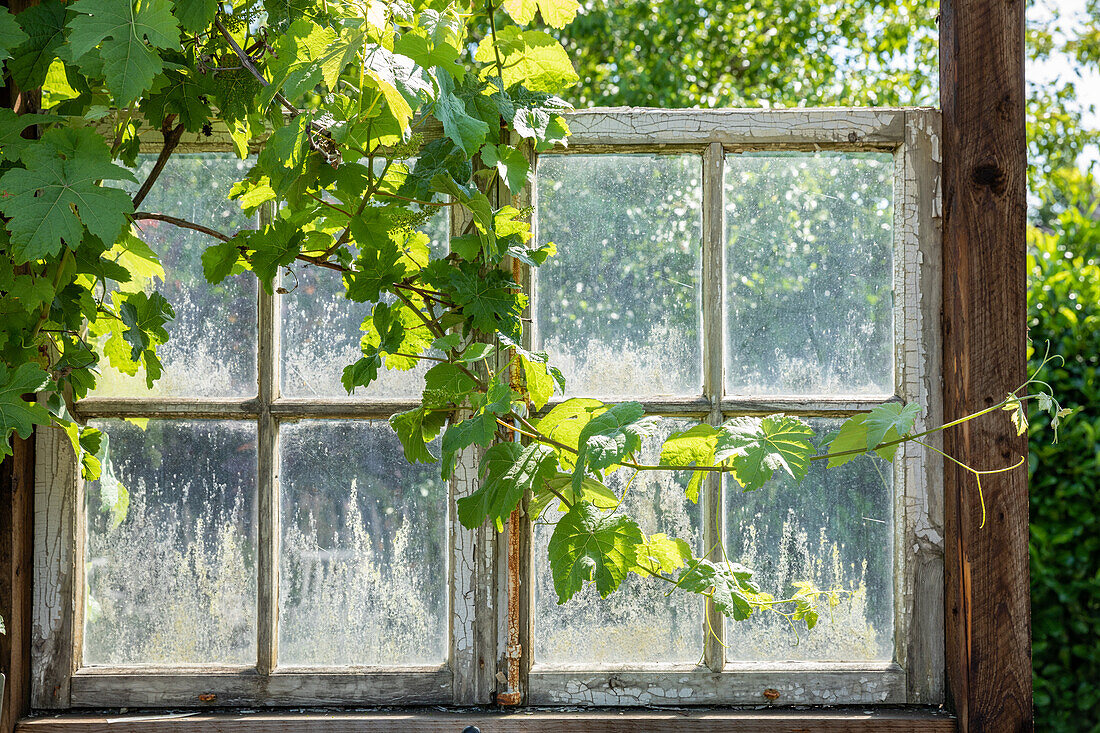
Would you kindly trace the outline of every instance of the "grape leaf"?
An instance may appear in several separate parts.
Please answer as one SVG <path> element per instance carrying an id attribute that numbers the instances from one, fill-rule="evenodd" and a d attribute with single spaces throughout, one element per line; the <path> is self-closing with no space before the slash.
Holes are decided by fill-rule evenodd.
<path id="1" fill-rule="evenodd" d="M 46 132 L 38 142 L 25 148 L 21 156 L 27 168 L 13 168 L 0 177 L 0 187 L 7 195 L 0 199 L 0 210 L 9 217 L 8 228 L 11 234 L 11 250 L 17 264 L 59 253 L 63 244 L 75 250 L 83 240 L 83 227 L 104 242 L 114 242 L 133 209 L 130 197 L 122 190 L 96 185 L 100 179 L 134 180 L 132 174 L 111 162 L 111 154 L 101 135 L 91 128 L 55 128 Z"/>
<path id="2" fill-rule="evenodd" d="M 724 615 L 739 621 L 748 619 L 754 611 L 753 597 L 759 590 L 751 581 L 752 571 L 738 564 L 717 564 L 704 559 L 698 559 L 691 562 L 681 573 L 677 581 L 677 586 L 687 591 L 709 596 L 713 600 L 718 611 Z"/>
<path id="3" fill-rule="evenodd" d="M 391 416 L 389 422 L 403 445 L 405 458 L 411 463 L 435 463 L 437 459 L 428 448 L 428 443 L 438 435 L 446 420 L 446 412 L 431 410 L 424 407 L 419 407 L 411 410 Z"/>
<path id="4" fill-rule="evenodd" d="M 554 440 L 577 450 L 580 433 L 590 420 L 607 410 L 606 406 L 598 400 L 589 398 L 571 398 L 554 407 L 543 417 L 535 421 L 534 425 L 541 433 Z M 565 470 L 571 470 L 575 465 L 574 454 L 564 450 L 559 453 L 560 466 Z"/>
<path id="5" fill-rule="evenodd" d="M 799 482 L 805 477 L 815 448 L 812 442 L 813 430 L 803 421 L 794 417 L 778 414 L 762 418 L 750 417 L 740 417 L 727 421 L 720 428 L 716 446 L 715 461 L 723 461 L 732 457 L 733 475 L 746 491 L 756 490 L 762 487 L 775 471 L 781 469 Z"/>
<path id="6" fill-rule="evenodd" d="M 850 417 L 844 422 L 834 438 L 829 442 L 829 451 L 828 468 L 834 468 L 845 464 L 864 454 L 870 445 L 868 438 L 867 413 L 861 413 Z"/>
<path id="7" fill-rule="evenodd" d="M 480 410 L 471 416 L 449 426 L 443 436 L 442 443 L 442 477 L 445 481 L 450 478 L 453 472 L 456 456 L 459 451 L 473 444 L 484 446 L 490 445 L 496 433 L 497 426 L 496 415 L 490 411 Z"/>
<path id="8" fill-rule="evenodd" d="M 64 36 L 66 16 L 66 6 L 57 0 L 47 0 L 21 11 L 16 18 L 28 39 L 12 50 L 12 57 L 7 63 L 7 70 L 18 85 L 25 89 L 40 87 L 44 82 L 50 66 L 65 42 Z"/>
<path id="9" fill-rule="evenodd" d="M 454 80 L 450 75 L 440 69 L 436 74 L 439 86 L 439 94 L 435 102 L 434 114 L 443 125 L 444 134 L 461 147 L 468 157 L 472 157 L 483 143 L 489 131 L 489 125 L 483 121 L 468 114 L 463 100 L 454 94 Z"/>
<path id="10" fill-rule="evenodd" d="M 594 581 L 601 597 L 605 598 L 617 589 L 627 574 L 637 563 L 636 547 L 644 542 L 644 538 L 635 521 L 624 515 L 612 516 L 602 515 L 593 504 L 583 501 L 575 504 L 558 522 L 549 542 L 549 557 L 553 581 L 559 605 L 564 604 L 578 592 L 587 581 Z"/>
<path id="11" fill-rule="evenodd" d="M 575 493 L 580 490 L 586 469 L 598 470 L 612 467 L 629 456 L 640 450 L 643 438 L 651 433 L 659 418 L 645 417 L 642 405 L 636 402 L 627 402 L 614 405 L 590 420 L 582 429 L 578 437 L 578 452 L 574 472 L 573 485 Z"/>
<path id="12" fill-rule="evenodd" d="M 897 440 L 911 431 L 916 419 L 920 412 L 920 407 L 916 404 L 904 404 L 895 402 L 881 405 L 873 409 L 867 414 L 866 423 L 868 431 L 867 440 L 867 449 L 873 449 L 881 443 Z M 876 451 L 881 458 L 892 461 L 899 445 L 895 444 Z"/>
<path id="13" fill-rule="evenodd" d="M 636 547 L 636 572 L 640 570 L 639 575 L 670 573 L 681 568 L 693 558 L 690 546 L 686 541 L 674 538 L 669 538 L 666 534 L 658 533 L 647 538 L 644 543 Z"/>
<path id="14" fill-rule="evenodd" d="M 219 283 L 231 274 L 240 261 L 240 252 L 237 243 L 232 240 L 211 245 L 202 252 L 201 259 L 205 279 L 212 284 Z"/>
<path id="15" fill-rule="evenodd" d="M 558 95 L 575 85 L 579 79 L 565 49 L 551 36 L 544 32 L 535 30 L 523 31 L 515 26 L 508 26 L 498 32 L 496 45 L 502 57 L 504 87 L 510 87 L 514 84 L 522 84 L 529 89 Z M 479 44 L 475 53 L 475 60 L 491 65 L 482 73 L 486 76 L 497 74 L 493 65 L 496 56 L 492 36 L 486 36 Z"/>
<path id="16" fill-rule="evenodd" d="M 579 0 L 504 0 L 502 6 L 511 18 L 521 25 L 526 25 L 532 22 L 537 9 L 546 24 L 556 29 L 561 29 L 573 21 L 579 8 Z"/>
<path id="17" fill-rule="evenodd" d="M 191 34 L 197 34 L 207 29 L 213 22 L 218 5 L 217 0 L 174 0 L 174 14 L 183 29 Z"/>
<path id="18" fill-rule="evenodd" d="M 668 437 L 662 447 L 659 460 L 662 464 L 685 465 L 692 464 L 710 466 L 715 464 L 715 453 L 717 441 L 718 429 L 708 424 L 700 423 L 685 431 L 674 433 Z M 698 502 L 699 489 L 705 472 L 694 470 L 686 490 L 686 496 L 694 503 Z"/>
<path id="19" fill-rule="evenodd" d="M 476 491 L 456 502 L 459 518 L 463 525 L 470 529 L 476 528 L 487 518 L 493 521 L 498 531 L 503 531 L 504 520 L 516 507 L 526 491 L 536 483 L 555 473 L 556 462 L 553 450 L 547 446 L 536 443 L 525 446 L 512 442 L 494 444 L 486 452 L 481 462 L 482 484 Z"/>
<path id="20" fill-rule="evenodd" d="M 0 108 L 0 160 L 17 160 L 22 150 L 33 144 L 33 141 L 22 137 L 22 132 L 27 128 L 36 124 L 44 124 L 64 119 L 53 115 L 17 114 L 10 109 Z"/>
<path id="21" fill-rule="evenodd" d="M 106 82 L 118 105 L 125 106 L 139 98 L 152 84 L 154 77 L 164 69 L 161 58 L 155 49 L 180 50 L 178 25 L 172 13 L 170 0 L 76 0 L 67 7 L 79 13 L 67 24 L 71 31 L 68 41 L 73 57 L 84 69 L 89 63 L 87 53 L 98 46 Z"/>
<path id="22" fill-rule="evenodd" d="M 533 487 L 533 494 L 528 506 L 528 512 L 533 520 L 537 519 L 550 504 L 559 499 L 559 494 L 571 505 L 581 501 L 588 501 L 600 510 L 613 509 L 618 506 L 620 500 L 613 490 L 594 478 L 586 477 L 582 484 L 582 493 L 578 496 L 573 493 L 571 474 L 556 472 L 540 484 Z M 559 502 L 559 512 L 566 512 L 568 507 Z"/>
<path id="23" fill-rule="evenodd" d="M 135 362 L 142 358 L 145 360 L 148 385 L 151 389 L 154 380 L 159 377 L 160 363 L 155 353 L 156 347 L 168 341 L 168 334 L 164 327 L 175 315 L 171 306 L 165 298 L 156 291 L 149 295 L 142 291 L 126 294 L 119 307 L 119 316 L 126 327 L 121 336 L 131 347 L 130 359 Z"/>
<path id="24" fill-rule="evenodd" d="M 481 150 L 481 157 L 486 166 L 496 169 L 512 193 L 518 194 L 527 183 L 530 165 L 523 153 L 516 148 L 506 145 L 486 145 Z"/>
<path id="25" fill-rule="evenodd" d="M 51 420 L 49 412 L 44 405 L 23 400 L 23 394 L 36 392 L 44 387 L 48 381 L 48 375 L 35 363 L 23 363 L 11 371 L 6 363 L 0 362 L 0 445 L 0 456 L 12 455 L 10 440 L 13 431 L 23 438 L 29 438 L 35 425 L 49 425 Z"/>
<path id="26" fill-rule="evenodd" d="M 457 365 L 448 363 L 440 363 L 428 370 L 424 378 L 425 387 L 423 394 L 423 401 L 426 406 L 437 407 L 461 404 L 469 394 L 475 390 L 477 385 L 473 378 L 464 371 Z"/>
<path id="27" fill-rule="evenodd" d="M 15 18 L 6 7 L 0 5 L 0 64 L 13 56 L 11 52 L 25 42 L 29 40 L 29 36 L 24 32 Z"/>

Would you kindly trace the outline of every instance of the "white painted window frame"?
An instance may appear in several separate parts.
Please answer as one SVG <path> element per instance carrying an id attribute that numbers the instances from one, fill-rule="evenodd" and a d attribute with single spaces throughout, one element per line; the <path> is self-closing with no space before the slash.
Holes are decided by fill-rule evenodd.
<path id="1" fill-rule="evenodd" d="M 80 665 L 83 621 L 83 486 L 70 444 L 58 430 L 40 430 L 36 441 L 34 596 L 32 652 L 32 703 L 35 708 L 356 705 L 466 705 L 491 703 L 508 650 L 506 578 L 508 537 L 488 527 L 468 531 L 457 522 L 453 501 L 476 487 L 477 449 L 464 451 L 451 484 L 449 583 L 450 592 L 449 655 L 444 666 L 409 668 L 282 668 L 276 665 L 278 569 L 278 421 L 307 418 L 383 418 L 416 404 L 406 400 L 309 400 L 280 398 L 275 297 L 259 291 L 259 397 L 227 400 L 93 398 L 80 402 L 80 417 L 158 417 L 247 419 L 259 423 L 258 498 L 258 656 L 256 665 L 183 667 L 87 667 Z M 703 159 L 703 327 L 709 347 L 704 354 L 704 396 L 643 404 L 656 414 L 695 415 L 715 422 L 733 415 L 786 412 L 808 416 L 846 416 L 879 403 L 860 399 L 721 399 L 723 356 L 720 348 L 723 310 L 723 169 L 726 152 L 768 150 L 872 150 L 894 154 L 895 397 L 925 408 L 918 427 L 941 423 L 939 111 L 931 109 L 814 109 L 697 110 L 605 109 L 570 113 L 570 152 L 697 152 Z M 940 704 L 944 697 L 943 523 L 942 460 L 919 445 L 905 444 L 894 464 L 894 657 L 889 663 L 750 663 L 725 661 L 721 639 L 707 633 L 702 666 L 546 667 L 524 657 L 522 670 L 529 705 L 678 705 L 761 704 L 765 688 L 779 691 L 778 704 Z M 525 552 L 520 591 L 522 648 L 529 649 L 533 610 L 530 526 L 519 527 Z M 723 499 L 719 480 L 711 478 L 701 496 L 705 545 L 713 546 L 722 532 L 715 509 Z M 185 140 L 181 151 L 230 150 L 226 136 Z M 160 141 L 152 134 L 144 148 L 156 152 Z M 515 203 L 531 201 L 527 191 Z"/>

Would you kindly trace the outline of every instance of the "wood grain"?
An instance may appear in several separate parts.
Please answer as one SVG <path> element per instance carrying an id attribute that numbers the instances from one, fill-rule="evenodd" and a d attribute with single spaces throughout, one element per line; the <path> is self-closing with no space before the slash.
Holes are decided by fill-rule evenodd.
<path id="1" fill-rule="evenodd" d="M 24 440 L 12 436 L 13 453 L 0 463 L 0 608 L 5 620 L 6 634 L 0 636 L 0 671 L 7 676 L 2 702 L 3 711 L 0 717 L 0 732 L 7 733 L 13 729 L 16 719 L 30 711 L 30 678 L 32 606 L 31 590 L 33 527 L 33 491 L 34 437 Z"/>
<path id="2" fill-rule="evenodd" d="M 940 18 L 944 241 L 943 318 L 944 418 L 948 421 L 996 403 L 1025 380 L 1026 335 L 1025 227 L 1026 219 L 1026 173 L 1024 63 L 1025 4 L 1014 0 L 943 0 Z M 945 469 L 946 658 L 948 687 L 963 731 L 1033 731 L 1028 552 L 1028 481 L 1025 469 L 987 477 L 983 482 L 988 518 L 984 527 L 973 477 L 953 464 Z M 1016 435 L 1006 415 L 998 413 L 945 433 L 945 451 L 980 470 L 1008 466 L 1027 454 L 1026 438 Z"/>
<path id="3" fill-rule="evenodd" d="M 932 710 L 860 710 L 790 711 L 780 709 L 744 711 L 606 711 L 581 712 L 520 711 L 505 714 L 480 711 L 448 713 L 425 711 L 372 713 L 282 714 L 260 713 L 233 715 L 190 714 L 186 717 L 158 716 L 68 716 L 21 721 L 17 733 L 188 733 L 393 733 L 457 733 L 467 726 L 475 726 L 483 733 L 509 733 L 527 731 L 552 731 L 556 733 L 624 733 L 672 731 L 679 733 L 884 733 L 954 733 L 956 726 L 951 716 Z"/>

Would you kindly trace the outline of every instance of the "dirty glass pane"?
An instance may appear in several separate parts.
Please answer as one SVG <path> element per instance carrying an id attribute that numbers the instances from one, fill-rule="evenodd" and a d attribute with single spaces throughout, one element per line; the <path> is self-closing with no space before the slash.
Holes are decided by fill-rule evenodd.
<path id="1" fill-rule="evenodd" d="M 535 662 L 539 664 L 594 664 L 695 663 L 702 653 L 703 606 L 700 598 L 683 592 L 666 596 L 670 585 L 630 573 L 617 591 L 602 601 L 593 583 L 587 585 L 564 605 L 558 605 L 548 561 L 548 545 L 555 526 L 541 519 L 534 524 L 535 622 Z M 632 481 L 622 509 L 637 520 L 644 534 L 662 533 L 687 541 L 695 553 L 700 552 L 701 528 L 698 507 L 684 497 L 688 477 L 661 472 L 642 472 Z M 660 446 L 671 433 L 685 429 L 690 422 L 665 419 L 656 434 L 645 441 L 639 460 L 656 464 Z M 623 467 L 605 480 L 608 486 L 621 496 L 632 472 Z M 559 504 L 554 503 L 544 511 L 556 521 Z"/>
<path id="2" fill-rule="evenodd" d="M 232 276 L 217 284 L 210 284 L 204 277 L 200 255 L 214 242 L 209 236 L 160 221 L 145 220 L 135 223 L 135 231 L 160 257 L 167 280 L 136 280 L 120 286 L 127 289 L 138 286 L 159 291 L 173 307 L 176 317 L 165 326 L 171 338 L 157 351 L 165 370 L 150 392 L 146 388 L 143 370 L 133 377 L 118 372 L 104 361 L 95 396 L 246 397 L 256 395 L 256 279 L 250 272 Z M 254 163 L 250 160 L 241 161 L 233 153 L 174 154 L 140 207 L 144 211 L 168 214 L 230 234 L 255 225 L 255 218 L 244 215 L 237 202 L 226 199 L 231 187 Z M 157 156 L 142 154 L 136 179 L 144 181 Z M 139 184 L 128 184 L 135 192 Z"/>
<path id="3" fill-rule="evenodd" d="M 701 394 L 700 290 L 701 250 L 701 159 L 694 155 L 552 155 L 539 159 L 537 187 L 538 235 L 541 241 L 558 243 L 559 252 L 536 271 L 536 337 L 565 375 L 568 395 L 608 396 Z"/>
<path id="4" fill-rule="evenodd" d="M 736 482 L 726 481 L 726 533 L 729 558 L 751 568 L 761 589 L 778 597 L 791 597 L 795 582 L 808 581 L 819 590 L 839 590 L 839 604 L 832 608 L 826 598 L 820 598 L 819 623 L 808 632 L 803 624 L 796 633 L 784 618 L 774 613 L 758 614 L 743 622 L 727 621 L 728 661 L 830 660 L 835 661 L 889 660 L 893 654 L 892 481 L 891 465 L 881 459 L 861 457 L 843 466 L 826 470 L 823 461 L 813 463 L 808 476 L 799 485 L 777 473 L 761 490 L 744 494 Z M 818 438 L 840 426 L 841 419 L 810 420 Z"/>
<path id="5" fill-rule="evenodd" d="M 785 153 L 731 154 L 726 157 L 726 388 L 734 395 L 801 394 L 887 395 L 893 393 L 892 243 L 893 239 L 893 159 L 889 153 Z"/>
<path id="6" fill-rule="evenodd" d="M 280 594 L 280 665 L 366 665 L 393 666 L 444 663 L 447 655 L 447 484 L 440 479 L 438 466 L 411 465 L 404 459 L 399 441 L 385 421 L 304 421 L 281 426 L 282 536 Z"/>
<path id="7" fill-rule="evenodd" d="M 150 420 L 144 428 L 123 420 L 109 420 L 92 423 L 106 434 L 111 460 L 105 463 L 101 479 L 87 485 L 86 604 L 83 652 L 85 664 L 175 664 L 212 663 L 253 664 L 256 658 L 256 429 L 254 423 L 229 421 L 186 421 Z"/>
<path id="8" fill-rule="evenodd" d="M 339 273 L 295 263 L 293 276 L 283 275 L 283 286 L 290 292 L 280 297 L 282 305 L 282 395 L 296 398 L 319 397 L 349 397 L 340 380 L 344 367 L 356 361 L 361 355 L 360 341 L 362 321 L 370 316 L 372 304 L 351 302 L 344 297 L 344 286 Z M 422 363 L 408 372 L 386 369 L 379 369 L 379 378 L 366 389 L 360 388 L 353 395 L 357 397 L 418 397 L 422 390 L 422 376 L 429 366 Z M 447 252 L 449 227 L 447 210 L 443 209 L 431 217 L 420 230 L 432 237 L 430 246 L 433 256 L 441 256 Z"/>

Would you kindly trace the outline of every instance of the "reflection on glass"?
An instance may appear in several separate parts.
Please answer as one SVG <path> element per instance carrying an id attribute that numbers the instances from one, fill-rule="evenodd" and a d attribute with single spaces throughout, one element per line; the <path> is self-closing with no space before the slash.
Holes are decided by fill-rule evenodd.
<path id="1" fill-rule="evenodd" d="M 695 155 L 553 155 L 539 160 L 537 187 L 539 240 L 558 243 L 560 251 L 537 270 L 537 337 L 567 378 L 567 394 L 607 397 L 647 395 L 700 394 L 702 385 L 700 328 L 701 214 L 701 160 Z"/>
<path id="2" fill-rule="evenodd" d="M 133 377 L 118 372 L 104 361 L 95 396 L 148 396 L 243 397 L 256 395 L 256 280 L 250 272 L 231 277 L 214 286 L 205 280 L 200 256 L 213 241 L 206 235 L 159 221 L 145 220 L 136 223 L 137 233 L 160 257 L 167 281 L 142 283 L 148 290 L 155 289 L 165 296 L 175 311 L 175 318 L 166 326 L 170 339 L 157 350 L 165 370 L 151 391 L 147 390 L 143 370 Z M 141 206 L 142 210 L 172 215 L 230 234 L 255 226 L 255 218 L 244 215 L 238 203 L 227 199 L 231 186 L 252 166 L 252 161 L 238 159 L 234 154 L 174 154 Z M 144 182 L 157 156 L 143 155 L 135 177 Z"/>
<path id="3" fill-rule="evenodd" d="M 695 663 L 702 652 L 703 605 L 699 597 L 680 592 L 668 594 L 669 586 L 654 579 L 642 579 L 631 572 L 617 591 L 603 600 L 591 583 L 563 605 L 558 605 L 548 562 L 548 545 L 555 527 L 547 521 L 537 521 L 534 527 L 535 614 L 535 662 L 539 664 L 580 664 Z M 641 472 L 629 486 L 622 510 L 637 520 L 645 536 L 658 533 L 685 540 L 698 554 L 701 534 L 698 508 L 684 497 L 689 476 L 657 472 Z M 669 435 L 688 426 L 685 421 L 663 420 L 657 434 L 646 440 L 639 457 L 642 462 L 657 463 L 660 446 Z M 606 479 L 607 485 L 621 497 L 632 472 L 623 467 Z M 549 515 L 560 511 L 556 502 L 544 511 Z"/>
<path id="4" fill-rule="evenodd" d="M 727 155 L 726 161 L 726 387 L 734 395 L 805 395 L 816 394 L 884 395 L 893 394 L 892 242 L 893 238 L 893 161 L 889 153 L 772 153 Z"/>
<path id="5" fill-rule="evenodd" d="M 296 263 L 293 277 L 284 277 L 283 285 L 289 292 L 282 296 L 282 395 L 289 397 L 348 397 L 341 381 L 344 367 L 360 358 L 361 323 L 371 314 L 372 304 L 352 302 L 344 297 L 345 289 L 339 273 Z M 419 397 L 423 384 L 422 378 L 429 365 L 422 362 L 408 372 L 382 368 L 378 378 L 366 390 L 359 388 L 355 395 L 374 397 Z M 449 239 L 449 220 L 445 208 L 429 218 L 421 230 L 430 236 L 432 256 L 446 255 Z"/>
<path id="6" fill-rule="evenodd" d="M 444 663 L 447 652 L 447 584 L 446 483 L 440 479 L 438 466 L 410 465 L 404 459 L 399 441 L 385 422 L 302 421 L 281 426 L 282 547 L 281 551 L 279 662 L 285 665 L 368 665 L 393 666 Z"/>
<path id="7" fill-rule="evenodd" d="M 758 613 L 745 622 L 727 621 L 727 660 L 738 661 L 830 660 L 835 661 L 889 660 L 893 655 L 892 466 L 881 459 L 861 457 L 843 466 L 826 470 L 824 461 L 813 462 L 807 478 L 798 485 L 779 472 L 759 491 L 744 493 L 734 481 L 726 481 L 726 533 L 729 558 L 752 569 L 760 589 L 777 597 L 789 597 L 795 590 L 793 582 L 808 581 L 821 590 L 843 589 L 838 606 L 832 607 L 822 598 L 818 626 L 807 632 L 804 626 L 796 633 L 784 618 L 772 613 Z M 810 420 L 818 438 L 842 424 L 840 419 Z"/>
<path id="8" fill-rule="evenodd" d="M 121 419 L 93 423 L 108 436 L 112 460 L 101 478 L 87 486 L 86 602 L 83 651 L 85 664 L 166 664 L 215 663 L 254 664 L 256 657 L 256 539 L 255 518 L 256 428 L 247 422 L 150 420 L 144 429 Z"/>

